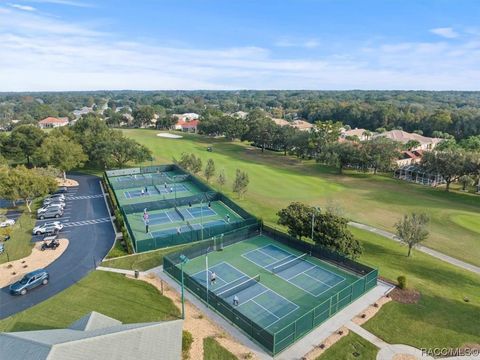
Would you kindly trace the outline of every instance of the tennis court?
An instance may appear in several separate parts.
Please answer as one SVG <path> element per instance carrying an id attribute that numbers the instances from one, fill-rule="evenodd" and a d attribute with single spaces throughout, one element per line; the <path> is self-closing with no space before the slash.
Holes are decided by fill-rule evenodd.
<path id="1" fill-rule="evenodd" d="M 144 198 L 147 197 L 152 196 L 160 194 L 159 193 L 155 186 L 147 186 L 146 189 L 147 190 L 145 193 L 145 187 L 141 189 L 137 189 L 124 191 L 124 196 L 126 199 L 130 199 L 140 197 Z"/>
<path id="2" fill-rule="evenodd" d="M 266 233 L 260 234 L 247 230 L 239 230 L 241 235 L 230 235 L 199 243 L 178 253 L 167 255 L 164 259 L 164 271 L 180 281 L 180 256 L 184 255 L 189 259 L 183 266 L 187 289 L 208 303 L 212 308 L 232 322 L 272 353 L 276 354 L 290 345 L 342 309 L 370 289 L 376 284 L 376 270 L 355 263 L 350 267 L 364 271 L 363 275 L 309 255 L 309 251 L 301 251 L 271 237 Z M 214 271 L 217 280 L 212 284 L 211 276 Z M 233 302 L 235 295 L 238 299 L 238 305 Z"/>
<path id="3" fill-rule="evenodd" d="M 293 285 L 303 290 L 316 297 L 322 295 L 323 293 L 345 281 L 345 278 L 329 270 L 323 268 L 313 263 L 308 260 L 309 254 L 296 255 L 273 244 L 269 244 L 260 248 L 242 254 L 242 256 L 257 265 L 269 271 L 287 281 Z"/>
<path id="4" fill-rule="evenodd" d="M 227 262 L 222 262 L 209 268 L 208 274 L 215 272 L 217 279 L 214 284 L 208 284 L 210 290 L 234 306 L 247 317 L 255 318 L 258 324 L 264 328 L 268 328 L 276 323 L 286 316 L 298 309 L 298 306 L 262 284 L 259 277 L 250 277 L 232 265 Z M 207 287 L 207 271 L 203 270 L 192 275 L 197 281 Z M 238 298 L 238 305 L 233 305 L 234 295 Z"/>
<path id="5" fill-rule="evenodd" d="M 139 240 L 178 234 L 185 234 L 191 231 L 206 229 L 221 225 L 225 225 L 243 220 L 244 219 L 221 201 L 212 201 L 206 204 L 195 204 L 191 206 L 185 206 L 160 210 L 156 210 L 150 211 L 146 208 L 148 215 L 149 232 L 146 233 L 145 221 L 143 212 L 127 214 L 127 219 L 135 236 L 136 240 Z"/>

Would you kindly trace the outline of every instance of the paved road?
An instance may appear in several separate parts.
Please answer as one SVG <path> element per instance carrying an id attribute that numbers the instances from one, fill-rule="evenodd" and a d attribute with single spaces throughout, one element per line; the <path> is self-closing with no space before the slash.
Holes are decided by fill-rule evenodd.
<path id="1" fill-rule="evenodd" d="M 50 283 L 46 286 L 42 286 L 33 290 L 24 296 L 10 296 L 7 287 L 0 289 L 0 319 L 1 319 L 26 309 L 47 299 L 77 282 L 93 270 L 108 252 L 113 244 L 115 236 L 111 222 L 106 220 L 109 216 L 104 200 L 100 195 L 101 191 L 98 178 L 94 176 L 75 174 L 68 176 L 79 182 L 79 187 L 71 188 L 67 196 L 67 204 L 64 217 L 59 220 L 67 225 L 63 232 L 69 240 L 69 246 L 62 256 L 46 268 L 50 274 Z M 38 241 L 42 237 L 33 237 L 32 241 Z M 38 221 L 39 223 L 52 220 Z"/>
<path id="2" fill-rule="evenodd" d="M 480 275 L 480 267 L 462 261 L 427 247 L 420 245 L 415 248 L 418 250 L 453 265 Z M 353 222 L 349 222 L 349 226 L 350 225 L 354 227 L 372 232 L 395 241 L 400 242 L 399 238 L 394 234 L 387 231 L 383 230 L 367 225 L 359 223 Z"/>

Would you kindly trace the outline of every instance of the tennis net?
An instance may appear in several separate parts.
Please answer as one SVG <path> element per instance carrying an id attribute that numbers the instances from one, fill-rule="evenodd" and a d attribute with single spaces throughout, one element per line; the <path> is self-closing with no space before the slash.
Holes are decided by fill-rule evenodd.
<path id="1" fill-rule="evenodd" d="M 238 279 L 243 281 L 236 285 L 232 286 L 227 289 L 224 290 L 218 289 L 222 291 L 216 293 L 216 295 L 220 297 L 227 298 L 257 284 L 260 280 L 260 274 L 259 274 L 252 278 L 249 278 L 246 280 L 242 280 L 245 278 Z M 226 284 L 229 286 L 232 284 Z M 237 282 L 236 280 L 235 283 Z"/>
<path id="2" fill-rule="evenodd" d="M 191 229 L 190 230 L 194 231 L 195 229 L 194 228 L 188 220 L 186 222 L 187 226 Z"/>
<path id="3" fill-rule="evenodd" d="M 176 206 L 175 207 L 174 206 L 175 210 L 182 220 L 185 221 L 185 217 L 184 216 Z"/>
<path id="4" fill-rule="evenodd" d="M 292 259 L 286 261 L 280 264 L 273 267 L 271 271 L 273 272 L 271 273 L 277 273 L 287 269 L 305 260 L 305 258 L 307 255 L 307 253 L 305 253 L 301 255 Z"/>

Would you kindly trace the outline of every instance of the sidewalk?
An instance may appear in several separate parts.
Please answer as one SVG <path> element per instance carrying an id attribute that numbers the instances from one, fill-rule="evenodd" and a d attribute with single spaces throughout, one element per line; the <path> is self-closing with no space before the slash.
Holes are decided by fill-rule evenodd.
<path id="1" fill-rule="evenodd" d="M 453 265 L 480 275 L 480 267 L 467 263 L 437 251 L 421 245 L 420 245 L 415 248 L 422 252 Z M 400 243 L 400 239 L 394 234 L 387 231 L 363 224 L 354 222 L 349 222 L 349 225 L 364 230 L 369 231 Z"/>

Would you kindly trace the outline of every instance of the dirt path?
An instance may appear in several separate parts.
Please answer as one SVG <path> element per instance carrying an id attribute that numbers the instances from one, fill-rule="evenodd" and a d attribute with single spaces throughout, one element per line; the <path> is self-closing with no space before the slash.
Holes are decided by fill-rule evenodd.
<path id="1" fill-rule="evenodd" d="M 17 260 L 1 264 L 0 279 L 0 289 L 22 278 L 25 274 L 34 270 L 44 268 L 61 256 L 68 246 L 68 239 L 59 239 L 60 245 L 56 250 L 52 250 L 48 249 L 44 251 L 41 251 L 42 242 L 37 242 L 32 250 L 32 253 L 27 257 Z"/>

